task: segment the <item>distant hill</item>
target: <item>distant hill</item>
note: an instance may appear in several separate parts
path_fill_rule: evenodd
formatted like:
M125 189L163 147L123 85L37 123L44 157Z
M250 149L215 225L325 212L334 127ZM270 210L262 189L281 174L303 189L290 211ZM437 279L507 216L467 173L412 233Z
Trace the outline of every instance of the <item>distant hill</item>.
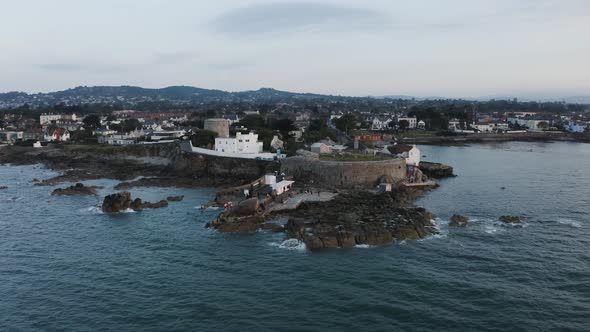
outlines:
M72 104L94 104L99 103L112 104L133 105L144 102L167 102L177 104L204 103L209 102L234 102L238 101L253 102L261 102L301 100L348 98L308 93L296 93L267 88L251 91L232 92L210 89L206 89L188 86L173 86L155 89L132 86L81 86L74 88L55 92L31 94L16 92L0 93L0 108L15 107L26 104L35 107L51 106L59 103Z

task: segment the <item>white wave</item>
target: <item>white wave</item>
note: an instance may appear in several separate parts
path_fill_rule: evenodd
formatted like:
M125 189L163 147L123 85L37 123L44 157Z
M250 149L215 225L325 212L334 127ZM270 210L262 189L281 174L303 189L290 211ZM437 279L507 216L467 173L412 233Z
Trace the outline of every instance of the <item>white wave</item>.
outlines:
M492 225L485 225L484 228L484 232L488 234L495 234L500 232L500 230L499 228Z
M80 209L79 212L83 214L88 214L95 215L104 214L104 213L100 207L94 206L90 206L92 207L84 208Z
M216 211L220 209L220 207L216 206L206 206L202 205L200 206L196 206L193 208L197 209L201 209L205 210Z
M369 249L377 247L375 246L374 246L366 244L357 244L359 245L355 245L354 247L360 249Z
M281 249L291 250L302 251L306 251L307 249L305 243L302 242L296 239L288 239L281 242L282 243L274 242L268 243L272 246L277 247Z
M581 228L582 226L582 224L578 221L573 220L565 218L561 218L557 220L558 223L563 225L567 225L571 226L575 228Z
M121 213L133 213L138 212L130 208L129 208L121 211L119 212Z

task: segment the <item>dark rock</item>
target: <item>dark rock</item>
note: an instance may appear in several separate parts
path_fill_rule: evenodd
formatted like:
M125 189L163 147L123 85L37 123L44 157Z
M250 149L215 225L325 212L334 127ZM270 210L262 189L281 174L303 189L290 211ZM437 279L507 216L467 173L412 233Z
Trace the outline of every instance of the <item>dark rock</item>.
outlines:
M507 216L502 216L498 219L501 221L508 224L519 224L523 222L524 220L524 218L519 216L511 216L505 215Z
M151 209L160 208L168 206L168 201L164 200L154 203L144 202L139 198L132 200L130 192L121 192L109 195L104 198L102 206L102 210L107 213L115 213L123 211L130 209L137 211L141 211L143 209Z
M434 178L438 178L455 177L453 167L446 165L438 163L426 162L420 162L419 168L423 173L429 177Z
M468 225L469 221L470 220L466 217L461 215L456 214L452 216L450 221L449 226L456 227L464 227Z
M239 203L237 207L231 211L231 214L237 216L249 216L254 215L258 212L259 208L259 202L257 198L251 198L243 201Z
M58 196L72 196L93 195L97 195L97 187L91 186L84 186L81 182L74 185L64 189L60 188L54 190L51 195Z
M0 190L4 190L9 188L6 186L0 186Z
M144 202L141 206L142 209L155 209L160 208L167 207L169 204L167 200L161 200L161 201L154 203L148 202Z
M131 197L131 193L127 192L121 192L110 195L106 196L103 201L102 207L102 211L106 213L115 213L127 210L131 207L132 201Z
M319 203L307 203L304 209L288 212L291 216L285 228L288 238L293 238L305 243L307 248L312 251L327 248L350 248L360 244L377 245L383 245L407 239L420 239L438 232L431 221L433 217L427 210L421 208L405 207L409 200L418 196L417 192L400 189L396 193L376 195L366 192L352 192L343 194L332 201Z
M166 200L170 202L179 202L183 200L184 199L184 195L180 195L182 196L171 196L167 197L167 199Z
M262 229L266 230L270 230L271 232L276 233L282 232L286 229L282 225L275 223L265 223L262 225Z

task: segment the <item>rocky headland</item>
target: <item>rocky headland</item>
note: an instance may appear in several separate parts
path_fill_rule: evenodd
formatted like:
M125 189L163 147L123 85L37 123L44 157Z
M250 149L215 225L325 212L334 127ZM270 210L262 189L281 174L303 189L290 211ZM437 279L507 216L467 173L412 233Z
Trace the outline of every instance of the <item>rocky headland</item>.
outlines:
M234 209L223 213L207 226L222 232L240 232L266 229L276 232L284 231L286 235L285 239L296 239L304 243L309 250L317 250L327 248L349 248L359 245L386 245L409 239L421 239L438 232L432 221L433 217L431 213L422 208L410 206L411 202L423 193L421 189L400 189L393 192L378 194L366 191L348 191L327 202L319 202L303 203L294 210L281 210L277 213L265 214L260 207L256 198L244 201ZM274 222L279 217L288 217L288 222L284 225Z

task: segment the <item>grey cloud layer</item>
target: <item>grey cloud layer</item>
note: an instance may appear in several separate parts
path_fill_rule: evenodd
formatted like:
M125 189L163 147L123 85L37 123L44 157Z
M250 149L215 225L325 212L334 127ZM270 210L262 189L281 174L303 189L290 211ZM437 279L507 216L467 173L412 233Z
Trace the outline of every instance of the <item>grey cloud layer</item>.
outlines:
M374 29L385 25L390 21L387 16L369 9L346 7L319 3L291 2L289 3L282 3L260 4L232 10L218 17L211 22L214 31L236 37L264 35L287 32L293 32L310 28L315 29L336 29L347 31L351 29Z

